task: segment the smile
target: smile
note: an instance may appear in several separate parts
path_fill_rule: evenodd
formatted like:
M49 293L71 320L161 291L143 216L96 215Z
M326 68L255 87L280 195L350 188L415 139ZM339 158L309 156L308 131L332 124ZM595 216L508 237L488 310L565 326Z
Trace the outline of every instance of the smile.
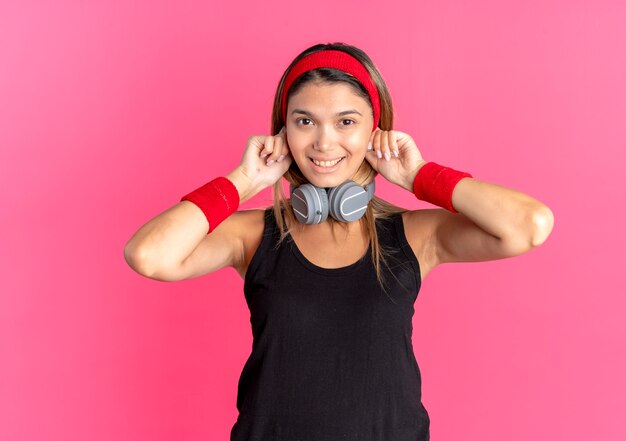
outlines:
M312 162L318 166L323 167L331 167L335 165L345 158L346 157L342 157L331 161L318 161L312 158L310 158Z

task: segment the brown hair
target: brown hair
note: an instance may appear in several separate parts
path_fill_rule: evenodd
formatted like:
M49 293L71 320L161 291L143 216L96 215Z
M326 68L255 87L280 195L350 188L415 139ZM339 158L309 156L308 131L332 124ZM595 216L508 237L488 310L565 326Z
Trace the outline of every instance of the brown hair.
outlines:
M382 130L388 131L393 129L393 111L391 97L383 78L368 55L357 47L338 42L326 44L317 44L301 52L292 62L284 73L277 87L272 111L271 128L271 134L276 135L286 123L282 118L281 107L281 100L285 79L295 64L306 55L323 50L336 50L343 51L353 56L363 64L372 78L378 91L380 99L380 121L378 127ZM359 219L362 228L366 230L371 246L371 254L379 284L385 292L383 275L381 269L381 262L386 264L385 256L389 253L379 245L375 221L379 218L387 218L396 213L401 213L407 210L396 206L374 196L370 202L364 216ZM288 92L287 99L296 92L305 84L310 82L329 83L347 83L352 87L355 93L367 100L371 104L367 91L354 77L339 70L328 68L319 68L305 73L296 80ZM292 228L298 223L292 210L290 200L284 195L281 179L273 185L274 214L281 233L280 242L291 232L282 218L281 211L287 217ZM352 180L363 186L373 181L377 173L365 159ZM296 187L307 182L295 161L292 161L290 167L283 176L288 182ZM347 229L347 225L334 219L330 215L327 219L331 226L338 224Z

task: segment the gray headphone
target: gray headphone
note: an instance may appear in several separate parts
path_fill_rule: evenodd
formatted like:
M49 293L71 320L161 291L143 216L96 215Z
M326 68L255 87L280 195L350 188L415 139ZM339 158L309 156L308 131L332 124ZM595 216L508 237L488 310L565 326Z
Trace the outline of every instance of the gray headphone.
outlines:
M365 214L369 201L374 197L375 185L375 180L363 187L351 180L347 180L338 186L330 188L329 193L327 188L318 187L308 183L295 188L290 183L291 204L296 217L302 224L319 224L325 221L329 214L336 220L344 222L351 222L359 219Z

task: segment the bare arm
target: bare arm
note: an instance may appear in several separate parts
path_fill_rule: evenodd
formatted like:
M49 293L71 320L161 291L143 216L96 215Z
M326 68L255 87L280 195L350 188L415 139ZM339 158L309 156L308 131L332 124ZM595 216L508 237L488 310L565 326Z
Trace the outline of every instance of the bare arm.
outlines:
M554 224L554 216L549 207L528 195L516 190L465 176L458 181L452 192L451 202L458 214L442 209L417 210L409 212L405 220L407 238L426 265L426 271L440 263L495 260L522 254L543 243L550 234ZM375 169L391 182L413 193L414 180L421 168L427 164L410 135L397 131L385 131L378 129L372 133L371 141L372 151L365 157ZM392 159L390 153L393 149L396 158ZM385 160L381 159L384 151Z
M428 225L432 232L433 246L432 267L440 263L496 260L522 254L543 243L550 234L554 224L554 216L549 207L528 195L513 189L472 178L462 178L452 192L452 204L459 213L452 213L444 209L427 210L423 213L410 213L409 218L409 230L417 230L419 226ZM408 180L404 187L410 189L410 185Z
M203 211L195 204L186 200L178 203L145 224L129 239L124 250L124 256L130 267L140 274L153 279L165 281L174 281L196 277L232 265L241 275L245 270L247 259L246 253L263 233L258 231L260 210L238 211L227 218L208 234L209 224ZM263 189L277 182L289 168L292 160L286 139L286 131L283 127L278 134L271 136L253 136L249 138L241 164L226 177L237 187L241 204Z
M554 222L554 216L549 207L530 196L517 190L472 178L468 178L460 180L452 195L452 204L457 210L483 230L498 238L511 251L517 250L519 254L543 243L551 232ZM448 244L446 248L450 249L454 245ZM450 233L448 230L442 233Z
M211 242L212 252L204 257L204 274L226 266L235 265L240 257L242 246L242 229L237 228L237 215L227 224L228 219L208 235L209 224L201 208L188 201L182 201L145 223L129 240L124 249L124 256L130 267L141 275L159 280L172 281L191 277L193 271L185 271L184 262L202 242ZM226 176L236 186L242 203L257 194L249 180L239 167Z

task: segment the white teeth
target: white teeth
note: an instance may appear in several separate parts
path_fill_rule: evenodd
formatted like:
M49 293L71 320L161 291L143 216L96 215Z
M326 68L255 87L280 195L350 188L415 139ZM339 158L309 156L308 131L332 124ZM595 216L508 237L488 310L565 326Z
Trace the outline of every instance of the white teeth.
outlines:
M338 163L342 158L337 159L333 161L318 161L312 158L311 158L314 163L319 166L326 167L330 167Z

